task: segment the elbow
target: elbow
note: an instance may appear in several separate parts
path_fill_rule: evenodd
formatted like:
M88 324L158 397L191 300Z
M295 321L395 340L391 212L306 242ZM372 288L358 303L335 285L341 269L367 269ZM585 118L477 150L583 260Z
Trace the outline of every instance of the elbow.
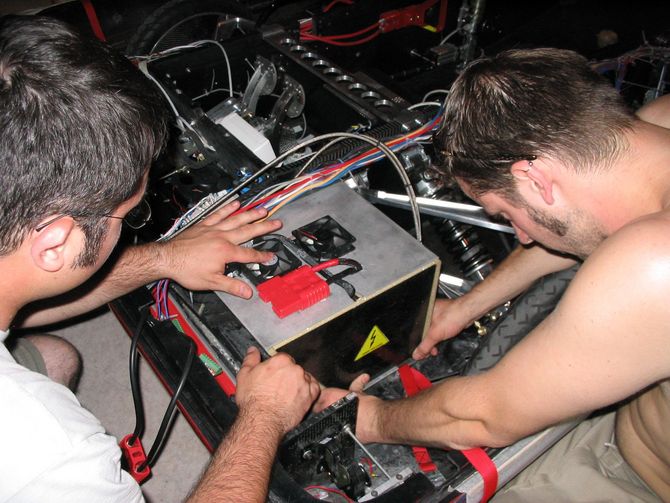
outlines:
M525 437L530 433L523 428L524 421L521 421L519 415L515 414L504 407L489 406L483 408L480 415L473 421L475 425L472 431L476 434L476 438L473 439L476 446L480 446L496 448L500 448L508 446Z
M484 424L483 426L485 433L483 440L481 444L483 446L495 448L500 448L508 446L519 440L524 436L505 428L501 428L499 424Z

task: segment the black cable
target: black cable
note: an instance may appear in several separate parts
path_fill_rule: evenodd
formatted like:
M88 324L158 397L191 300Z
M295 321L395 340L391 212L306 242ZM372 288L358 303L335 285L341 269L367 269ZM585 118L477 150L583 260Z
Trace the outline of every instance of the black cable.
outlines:
M350 266L350 267L339 273L333 275L327 278L326 283L330 284L337 281L344 277L351 275L362 270L362 265L358 262L354 260L350 259L339 259L339 265L346 265Z
M143 433L145 425L145 421L139 381L138 364L138 354L137 347L140 337L148 318L149 312L149 308L145 307L141 312L138 324L133 335L130 351L129 367L131 390L135 411L135 428L132 436L129 440L129 445L133 445L136 439L140 437Z
M155 439L144 463L138 467L138 472L144 470L148 465L152 467L167 437L168 430L177 411L176 407L177 401L184 387L189 375L195 356L197 348L196 344L191 338L186 337L189 343L189 350L185 360L181 378L174 392L171 400L167 408Z
M349 265L350 267L339 273L333 274L326 270L319 271L320 273L326 277L326 283L330 284L334 283L341 287L354 302L355 302L359 299L354 286L350 283L342 279L344 277L360 271L362 269L362 265L357 261L350 259L341 259L339 261L339 265Z

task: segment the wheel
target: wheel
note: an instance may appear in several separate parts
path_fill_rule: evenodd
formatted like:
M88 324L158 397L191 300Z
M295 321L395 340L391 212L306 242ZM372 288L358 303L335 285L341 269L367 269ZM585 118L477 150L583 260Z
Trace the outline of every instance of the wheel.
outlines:
M481 373L495 365L509 350L551 313L577 271L577 265L569 269L552 274L540 279L513 303L509 311L492 330L467 363L463 372L467 376Z
M208 39L220 41L229 39L237 33L244 33L254 29L253 16L248 8L236 2L228 0L170 0L151 14L140 26L127 45L126 54L131 56L144 55L162 51L169 48L188 44L199 40Z

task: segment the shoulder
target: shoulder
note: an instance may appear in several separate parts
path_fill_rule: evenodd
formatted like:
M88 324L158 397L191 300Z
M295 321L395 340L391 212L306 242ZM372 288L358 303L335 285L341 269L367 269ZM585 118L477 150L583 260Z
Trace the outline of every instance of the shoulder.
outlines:
M6 455L0 456L0 502L14 497L27 501L56 501L60 496L69 501L138 501L142 498L138 486L121 468L119 463L120 451L114 438L106 434L100 422L89 412L81 406L74 395L66 388L37 373L25 369L10 359L4 345L0 345L0 442ZM97 499L98 495L113 496L108 498Z
M648 103L639 109L636 114L639 118L647 122L661 126L666 128L670 128L670 94L662 96Z
M667 344L667 337L670 332L670 322L666 315L668 300L670 296L670 216L663 211L639 219L628 224L606 239L590 257L584 262L558 306L557 313L572 319L577 318L589 324L609 331L610 335L625 337L633 333L645 333L648 341L655 337L659 343Z
M603 275L614 278L618 277L620 281L626 283L655 282L670 289L670 212L663 211L642 217L624 226L604 241L600 247L585 261L583 270L587 275Z

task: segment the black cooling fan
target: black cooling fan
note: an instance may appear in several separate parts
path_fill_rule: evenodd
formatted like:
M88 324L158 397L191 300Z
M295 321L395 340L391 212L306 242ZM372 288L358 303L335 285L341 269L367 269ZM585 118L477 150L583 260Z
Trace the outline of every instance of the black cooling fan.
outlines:
M256 285L261 283L277 275L282 275L302 265L301 260L285 247L283 243L278 239L269 237L255 239L253 246L256 250L273 252L275 255L274 259L268 263L253 263L245 264L241 269L242 273Z
M319 260L323 260L341 257L354 250L355 237L348 232L339 223L329 216L325 216L317 220L295 230L292 233L302 248L313 257Z

